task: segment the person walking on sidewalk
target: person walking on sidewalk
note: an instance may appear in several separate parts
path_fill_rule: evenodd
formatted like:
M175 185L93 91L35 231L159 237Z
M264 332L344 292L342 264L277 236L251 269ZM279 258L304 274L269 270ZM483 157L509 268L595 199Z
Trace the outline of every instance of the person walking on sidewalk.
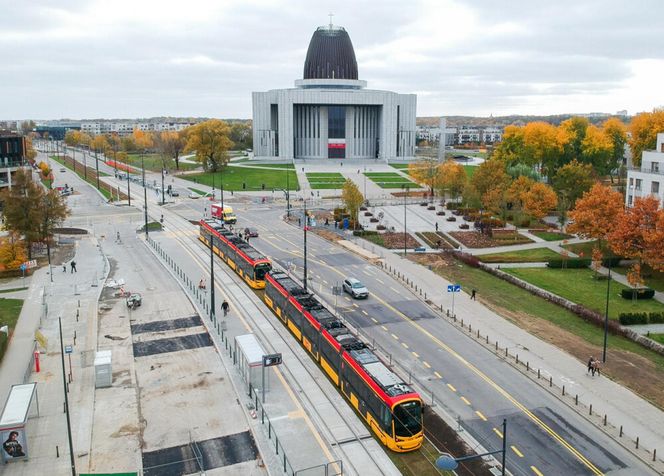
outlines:
M229 309L229 305L227 301L224 298L224 300L222 303L222 308L224 317L226 317L228 313Z
M71 266L71 273L73 273L77 272L76 266L76 262L72 260L70 264Z
M477 290L473 289L472 288L471 295L470 299L472 300L476 300L476 291Z
M588 362L587 367L587 373L589 373L591 372L593 368L594 358L595 357L591 356ZM594 375L594 372L593 373Z
M63 263L63 272L67 273L66 272L67 270L67 266L66 263Z

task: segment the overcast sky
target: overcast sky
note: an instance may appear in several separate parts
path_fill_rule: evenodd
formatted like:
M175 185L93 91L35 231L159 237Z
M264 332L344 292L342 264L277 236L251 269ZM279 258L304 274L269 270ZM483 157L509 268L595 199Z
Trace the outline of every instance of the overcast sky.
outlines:
M624 108L631 114L664 105L664 0L510 0L504 3L493 0L350 1L278 0L0 0L0 50L3 56L0 77L0 119L102 118L168 116L202 116L228 118L251 118L251 92L292 87L295 79L301 78L308 44L315 27L328 23L331 9L334 23L346 27L355 46L360 78L369 82L368 87L418 95L418 116L457 115L552 114L575 112L615 112Z

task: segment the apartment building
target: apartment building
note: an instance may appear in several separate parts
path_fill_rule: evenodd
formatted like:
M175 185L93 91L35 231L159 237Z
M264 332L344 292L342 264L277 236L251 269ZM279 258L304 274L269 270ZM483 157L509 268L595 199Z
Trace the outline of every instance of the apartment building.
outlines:
M657 197L660 203L660 207L664 207L664 133L658 133L657 138L656 149L652 151L644 151L642 155L641 164L640 168L629 168L627 176L628 180L628 184L626 196L626 206L632 206L636 198L643 197L651 195Z
M13 175L22 167L26 165L26 138L15 133L0 131L0 188L11 187L13 180Z

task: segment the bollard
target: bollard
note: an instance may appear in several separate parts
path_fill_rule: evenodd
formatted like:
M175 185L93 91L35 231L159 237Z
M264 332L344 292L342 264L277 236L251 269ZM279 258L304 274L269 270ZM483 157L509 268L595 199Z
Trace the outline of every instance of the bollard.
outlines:
M497 342L496 340L495 345L496 353L498 350L498 340Z
M592 404L590 404L589 409L589 415L592 415Z
M639 447L639 438L637 435L636 442L636 449L640 448Z
M607 426L607 414L604 415L603 424L605 426Z
M540 379L540 370L538 367L537 374L538 379Z
M516 364L519 364L519 356L517 353L515 357L516 361Z
M578 405L578 394L576 394L575 399L575 405L579 406Z
M56 457L59 458L59 447L60 446L56 445Z
M461 323L461 327L464 328L464 322L462 318L460 322Z
M489 338L487 333L486 338L486 344L489 344Z
M80 298L78 301L78 306L76 306L80 308Z
M526 366L526 370L529 371L529 361L527 361Z
M469 326L468 329L469 333L472 333L472 326L469 322Z
M565 385L563 385L562 388L562 396L565 396Z
M621 424L620 428L619 437L622 437L623 435L623 427Z
M446 313L447 317L451 316L450 315L450 310L448 309L447 308ZM442 310L442 306L441 304L441 308Z
M479 340L480 336L480 332L478 328L477 333L477 337Z
M656 460L656 449L654 449L653 452L653 457L652 461L655 462Z
M443 312L443 306L441 303L440 308L440 312ZM449 317L449 313L448 311L448 315Z
M507 358L508 354L508 349L506 346L505 351L505 355Z
M549 384L550 382L550 387L552 387L552 376L550 376L550 381Z

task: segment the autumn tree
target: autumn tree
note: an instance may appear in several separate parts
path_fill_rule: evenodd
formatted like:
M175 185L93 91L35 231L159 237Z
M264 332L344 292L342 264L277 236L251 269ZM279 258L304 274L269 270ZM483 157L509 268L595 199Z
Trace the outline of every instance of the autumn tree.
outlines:
M471 182L476 189L480 196L495 188L506 188L509 182L509 178L505 170L505 163L492 159L484 162L477 168L471 179Z
M135 128L132 133L132 139L136 146L139 151L145 151L154 148L154 142L151 133L143 131L139 128Z
M632 160L635 166L640 167L643 151L648 150L654 150L656 146L656 139L657 133L664 131L664 109L656 109L650 113L647 112L639 114L633 118L630 124L629 129L631 136L629 143L632 154Z
M0 200L2 201L5 220L5 227L20 234L24 239L27 244L28 248L29 257L31 257L32 243L39 241L39 228L40 212L39 208L36 204L41 203L41 198L45 192L41 186L32 181L30 172L20 168L14 175L14 182L11 188L4 188L0 194Z
M26 149L25 154L28 161L32 162L36 159L37 155L37 151L35 149L33 145L32 139L30 137L26 137Z
M618 216L614 227L608 235L608 242L611 249L618 255L638 261L640 275L640 267L644 261L653 255L653 246L657 248L662 246L661 242L653 243L653 237L656 237L662 213L659 209L659 200L652 196L636 198L634 205L623 210Z
M188 128L186 151L195 152L197 161L201 162L206 171L216 172L224 167L229 161L228 151L232 145L230 138L230 127L226 122L215 119L202 122Z
M419 183L425 184L429 189L430 195L433 196L435 188L437 188L439 179L438 168L438 163L436 159L423 159L415 162L411 162L408 167L408 172L411 177Z
M437 184L442 196L446 193L449 193L454 200L456 201L463 192L467 182L467 175L464 167L460 164L452 160L447 160L437 166L437 173L438 179Z
M613 184L613 171L618 168L622 164L625 153L625 146L627 142L627 130L625 124L620 120L616 118L611 118L604 122L602 128L604 133L609 139L611 143L612 149L609 166L609 175Z
M525 154L525 149L524 128L518 126L510 125L505 127L501 142L498 143L493 150L490 158L493 160L500 160L509 166L510 165L529 162Z
M174 131L163 131L158 137L156 142L158 150L165 156L173 159L175 162L176 169L179 170L179 162L180 156L186 145L186 141L183 133Z
M658 213L657 221L655 225L655 230L645 236L646 253L644 255L644 260L650 267L659 271L664 271L664 210L660 209Z
M515 220L518 224L520 221L516 215L517 215L525 211L524 203L527 194L536 182L531 178L524 176L520 176L514 180L507 189L506 193L507 201L511 204L511 208L515 215Z
M560 136L563 145L564 163L568 163L574 160L580 161L582 159L583 149L582 145L589 125L590 124L587 118L581 117L573 117L562 122L559 127L560 131Z
M252 125L251 121L236 121L231 125L230 138L234 145L234 149L243 149L252 148L253 141L252 132Z
M598 127L591 124L587 127L585 136L581 144L582 153L581 158L582 162L591 164L599 175L604 176L609 174L612 169L613 159L613 145L610 138Z
M37 233L40 241L47 244L50 252L50 246L54 233L55 228L59 227L69 215L70 211L63 196L56 190L51 190L41 194L34 204L39 209L38 218L38 226Z
M596 239L600 250L613 228L624 207L622 194L605 185L596 182L589 191L584 193L582 197L577 200L575 207L569 214L572 222L567 228L568 232L577 234L582 237Z
M96 135L92 140L90 144L90 149L96 152L100 152L104 155L110 146L107 139L104 135Z
M17 232L13 231L6 236L0 239L0 263L7 269L18 269L27 259L27 255L25 243Z
M555 209L557 205L557 195L551 186L540 182L532 184L530 190L524 194L523 204L524 210L526 213L539 220L546 216L548 212Z
M524 162L529 165L539 165L547 177L551 177L559 166L563 149L559 139L558 132L554 126L545 122L532 122L524 125L524 135L525 155L528 159Z
M341 199L347 209L355 224L357 225L359 209L364 201L364 197L355 183L351 179L346 179L342 189Z
M558 209L560 213L560 222L563 226L567 217L567 212L575 206L576 200L582 196L586 191L590 189L595 182L594 170L590 164L583 164L574 160L558 169L554 178L553 185L558 195Z

